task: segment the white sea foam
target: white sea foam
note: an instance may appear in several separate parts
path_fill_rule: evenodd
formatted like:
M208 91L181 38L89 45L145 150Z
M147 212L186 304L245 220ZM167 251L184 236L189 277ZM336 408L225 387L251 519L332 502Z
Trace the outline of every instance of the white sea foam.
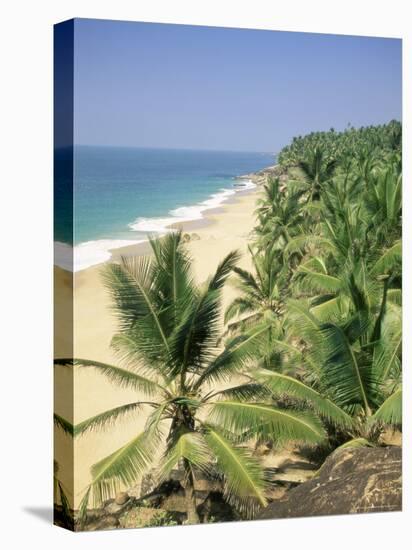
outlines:
M73 247L67 244L59 242L54 242L54 264L66 270L77 272L87 268L104 262L111 259L111 254L110 250L144 242L144 240L117 240L101 239L103 240L90 241L79 244Z
M147 233L166 234L170 229L172 224L202 219L205 211L218 207L236 193L254 188L255 184L250 180L242 180L241 186L230 189L223 189L212 195L204 201L192 206L184 206L171 210L168 217L160 218L139 218L129 225L130 230ZM73 249L70 245L60 242L54 242L54 264L64 269L76 272L112 259L110 250L143 242L147 239L137 240L120 240L100 239L102 240L89 241L78 244Z
M206 200L195 205L189 206L183 206L169 211L169 217L159 218L145 218L141 217L128 225L134 231L163 234L169 230L173 224L191 221L199 220L203 218L203 212L208 210L217 208L229 198L238 192L252 189L256 185L250 180L243 180L241 186L231 189L222 189L217 193L213 194Z

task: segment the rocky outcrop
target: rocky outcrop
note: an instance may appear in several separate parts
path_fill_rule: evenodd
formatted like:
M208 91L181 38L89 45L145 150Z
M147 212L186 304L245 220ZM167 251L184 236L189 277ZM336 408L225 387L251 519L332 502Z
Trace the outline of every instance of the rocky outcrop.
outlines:
M287 174L285 171L280 165L276 164L265 168L259 171L244 175L242 175L236 179L243 180L241 179L250 180L257 185L261 185L266 183L269 177L278 177L282 183L287 180Z
M110 499L105 501L100 508L90 509L87 513L87 520L84 526L75 525L75 530L85 530L89 531L111 529L119 527L121 518L133 508L141 506L159 508L164 500L179 490L180 484L175 481L171 480L163 483L143 496L139 497L132 496L133 491L118 493L114 499Z
M184 523L186 516L186 505L184 491L182 484L184 473L180 470L172 470L169 480L157 485L156 476L151 473L144 476L139 489L118 493L115 498L105 501L100 508L88 511L86 523L82 526L77 525L76 529L89 531L113 529L126 525L129 519L130 514L134 509L136 517L133 521L140 521L149 514L161 510L172 514L177 523ZM194 482L195 494L198 511L203 521L207 521L212 516L220 521L229 521L235 518L231 508L222 498L223 484L221 478L208 476L197 471ZM138 492L141 496L132 496Z
M254 451L260 457L268 484L267 497L271 503L258 515L257 519L303 517L369 512L396 511L401 510L402 492L401 447L395 447L338 449L328 457L320 469L300 452L299 448L286 448L273 454L272 449L261 446ZM169 480L157 485L156 476L150 473L144 477L139 489L118 493L115 498L107 501L98 509L88 511L88 520L81 530L99 530L159 524L159 513L165 514L177 524L185 523L186 507L182 483L183 471L173 469ZM240 519L234 510L224 500L222 479L197 472L195 479L195 494L198 511L202 521L229 521Z
M400 447L339 449L330 455L314 478L287 492L285 497L268 505L259 515L257 519L285 518L390 511L400 511L402 506L402 451Z

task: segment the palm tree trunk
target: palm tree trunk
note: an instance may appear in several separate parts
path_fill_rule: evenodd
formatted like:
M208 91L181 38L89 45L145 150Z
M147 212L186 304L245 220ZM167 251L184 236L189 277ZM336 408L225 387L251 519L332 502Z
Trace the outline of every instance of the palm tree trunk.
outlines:
M186 508L187 514L187 524L196 524L200 523L200 519L197 512L196 501L194 486L194 480L192 470L190 465L186 458L183 460L184 474L184 479L185 501Z

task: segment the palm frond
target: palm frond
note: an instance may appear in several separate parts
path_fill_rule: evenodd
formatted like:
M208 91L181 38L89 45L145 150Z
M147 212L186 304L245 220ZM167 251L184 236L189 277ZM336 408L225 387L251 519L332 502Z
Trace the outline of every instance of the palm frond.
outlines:
M121 447L116 451L94 464L91 469L92 477L91 485L95 502L100 503L113 496L119 489L122 484L129 486L137 481L153 460L153 451L152 442L148 441L145 432L143 432Z
M342 284L339 278L323 273L319 273L308 269L301 266L298 271L298 273L302 274L302 283L306 289L313 291L330 293L331 292L338 292L342 288Z
M370 420L373 423L379 422L390 425L402 425L402 388L400 388L387 398L379 408L372 416Z
M94 368L113 383L122 388L128 388L143 392L145 395L152 396L157 394L165 390L162 386L155 382L128 370L124 369L105 363L97 361L77 358L61 359L54 360L56 364L67 366L73 366L89 368Z
M330 323L323 326L321 330L325 351L326 359L323 368L323 378L322 382L335 402L340 406L345 406L353 404L361 404L368 414L370 410L369 395L369 389L374 383L370 362L363 362L362 357L356 353L349 336L351 330L364 330L353 328L350 323L346 331L341 327L335 324Z
M267 503L264 493L265 487L265 482L262 469L257 461L251 456L249 451L241 448L237 448L217 430L209 426L205 434L205 439L211 450L217 459L217 468L221 471L224 476L224 496L228 502L248 517L252 517L261 507L265 507Z
M87 512L89 504L91 489L90 485L86 490L86 491L80 503L77 515L77 520L79 524L80 527L83 528L87 520Z
M170 339L170 370L172 374L185 373L189 368L195 372L201 368L213 356L219 333L220 307L220 299L217 291L206 288L202 294L193 302L187 306L178 326Z
M376 262L373 266L371 270L371 274L376 275L384 274L384 273L392 271L395 267L399 267L402 259L402 245L400 239L390 248L385 251Z
M402 336L401 332L399 332L391 335L391 338L382 339L376 346L374 357L373 356L372 371L377 381L381 385L385 385L390 377L395 378L400 370L400 355L402 343Z
M334 403L309 386L300 381L295 378L279 373L271 371L266 371L262 370L255 375L258 380L267 386L274 395L279 396L286 394L294 397L310 404L314 411L330 422L338 426L349 427L353 424L353 420L347 413Z
M299 252L304 252L307 247L311 247L327 251L334 251L334 246L330 240L318 235L307 234L303 234L297 236L290 240L284 250L284 253L286 257L294 253Z
M349 301L343 296L339 296L326 299L310 307L310 313L317 319L322 323L338 318L345 312L349 310L347 302Z
M161 351L167 355L168 351L167 335L163 326L153 290L153 273L150 259L143 257L132 257L123 259L122 265L111 263L107 264L103 271L103 277L105 284L110 292L113 300L116 305L115 309L118 315L122 330L126 331L130 329L141 329L139 337L146 341L146 354L152 349L152 355L156 357Z
M210 470L213 457L203 435L197 432L180 430L174 437L171 445L169 445L161 461L160 470L160 479L166 479L174 467L177 466L181 459L186 459L193 468L208 473Z
M249 289L255 292L258 297L261 293L260 287L258 283L252 273L236 266L233 270L239 277L244 288ZM256 263L255 266L256 268Z
M214 274L208 282L208 286L209 290L220 290L223 286L227 278L239 260L241 255L239 251L235 250L229 253L219 264Z
M286 409L276 408L267 404L253 403L247 403L226 400L214 402L209 417L209 421L226 430L239 434L249 432L257 437L274 441L286 441L291 440L304 441L310 443L318 443L324 439L325 434L320 422L315 416L309 413L300 413Z
M320 330L320 323L310 310L309 306L305 302L296 300L291 300L287 301L289 325L291 330L296 336L309 342L314 346L318 346L321 339Z
M54 416L54 425L61 429L63 432L67 434L72 436L74 432L74 429L73 424L61 416L55 413L54 412L53 418Z
M156 239L150 238L150 243L156 260L152 270L152 283L157 295L161 297L164 309L170 309L172 323L176 322L176 320L180 312L182 297L187 293L188 289L194 290L193 283L193 278L191 272L192 261L186 250L182 245L182 231L174 231L169 233L160 239Z
M168 413L168 409L170 405L170 401L164 401L166 402L159 403L157 407L149 414L146 421L144 430L148 439L155 447L159 447L161 445L164 438L164 425L166 422Z
M244 401L249 402L257 400L261 400L269 397L272 393L263 384L257 383L250 382L232 387L213 393L208 399L216 398L223 399L227 399L237 401Z
M111 342L111 346L115 353L119 361L126 369L135 373L141 375L142 381L145 379L154 384L158 384L158 389L165 389L164 385L167 384L168 377L170 374L167 369L167 359L157 347L150 342L150 327L149 331L142 335L144 329L132 329L113 335ZM156 350L160 351L156 356Z
M227 324L230 320L239 315L246 313L252 313L255 309L256 305L251 302L251 301L241 297L236 297L232 302L226 309L224 319L224 323Z
M210 363L200 376L194 386L195 389L199 388L203 383L218 382L222 382L228 379L234 372L239 372L247 366L251 359L256 358L264 340L271 327L269 324L262 324L246 334L241 335L234 338L229 342L224 350L213 360Z
M77 436L83 435L84 433L101 429L109 428L116 424L117 419L123 418L129 414L138 411L146 402L133 402L113 408L102 413L96 415L75 425L74 428L74 435Z

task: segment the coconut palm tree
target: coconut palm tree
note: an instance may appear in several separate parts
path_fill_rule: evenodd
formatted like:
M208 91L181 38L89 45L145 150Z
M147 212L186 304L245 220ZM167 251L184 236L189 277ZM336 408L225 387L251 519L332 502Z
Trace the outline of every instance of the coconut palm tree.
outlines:
M309 150L304 158L300 160L298 164L303 176L309 187L309 193L310 201L314 201L319 200L321 191L323 184L331 179L336 168L337 162L335 158L327 157L324 149L317 145L314 148Z
M277 246L273 245L264 251L254 252L250 246L249 251L253 265L253 272L236 267L233 270L237 277L234 282L235 287L238 291L237 295L226 309L224 319L227 326L224 336L243 334L258 327L267 326L266 336L260 349L260 359L265 368L272 369L280 369L282 365L282 355L278 349L284 336L283 322L290 270L287 264L283 263L283 256Z
M400 361L401 345L401 317L400 310L392 310L376 319L370 319L360 314L355 315L330 322L320 322L303 301L292 301L288 304L290 320L294 335L299 338L300 345L296 346L294 354L288 349L290 362L305 366L305 375L298 377L261 369L252 375L257 382L264 384L277 396L288 395L310 407L316 412L322 414L325 401L332 407L336 407L334 414L336 420L341 413L339 428L344 445L366 445L377 444L383 425L389 425L399 427L402 422L402 394Z
M284 311L284 295L288 274L288 269L282 262L282 256L277 248L273 246L261 252L254 252L250 246L249 251L253 266L253 272L236 267L232 268L237 277L234 284L239 293L227 308L225 314L225 324L228 324L227 333L232 334L239 333L243 330L261 323L265 320L271 322L280 317Z
M257 240L256 245L258 249L264 250L268 247L272 248L274 243L277 243L279 249L286 245L293 237L300 233L304 219L302 209L301 198L305 194L306 190L294 182L289 182L287 186L282 191L279 178L269 178L267 182L263 187L264 195L257 202L258 207L255 212L258 219L258 224L254 230Z
M148 468L156 466L159 481L167 478L174 467L182 468L188 523L199 522L195 493L195 479L199 472L213 472L222 476L224 483L224 497L244 515L251 516L258 508L266 505L264 476L262 469L247 447L247 442L254 438L263 437L268 440L294 439L317 443L323 439L324 432L320 422L312 413L288 411L274 406L264 385L249 381L247 373L268 329L266 325L257 327L248 334L236 336L228 341L223 349L216 347L220 338L221 290L239 257L238 252L232 252L221 262L212 276L201 286L196 286L192 275L190 258L182 245L180 233L172 233L160 240L151 240L152 257L123 258L119 264L112 263L105 268L104 279L112 297L120 329L111 342L122 366L116 366L88 359L57 359L56 363L70 367L94 369L118 386L136 390L135 400L87 419L74 427L74 436L84 436L87 432L109 428L128 415L147 413L145 428L116 451L93 465L91 469L92 480L85 493L79 512L83 518L92 492L97 503L115 494L121 484L128 486L136 482Z

